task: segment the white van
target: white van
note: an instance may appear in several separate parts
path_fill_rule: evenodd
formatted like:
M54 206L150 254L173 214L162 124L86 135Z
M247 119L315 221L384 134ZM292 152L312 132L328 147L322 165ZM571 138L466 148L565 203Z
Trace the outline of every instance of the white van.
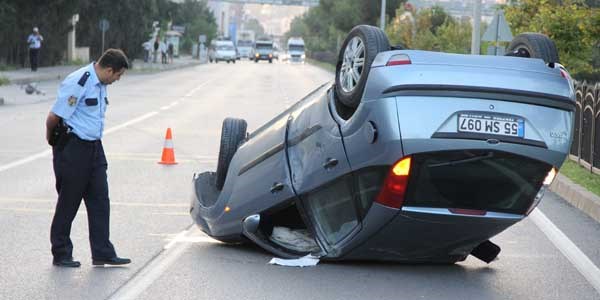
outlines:
M234 45L231 40L213 40L210 47L209 52L209 61L217 63L220 61L227 61L227 63L233 62L234 64L236 61L236 50Z
M304 42L302 38L300 37L290 37L287 44L288 48L288 53L287 57L289 62L297 62L304 63L305 57L305 53Z

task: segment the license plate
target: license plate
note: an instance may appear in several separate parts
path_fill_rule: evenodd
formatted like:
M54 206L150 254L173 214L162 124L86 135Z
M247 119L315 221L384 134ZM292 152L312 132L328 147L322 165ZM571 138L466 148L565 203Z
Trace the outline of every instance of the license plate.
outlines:
M458 126L457 130L460 132L465 132L497 135L517 137L524 138L524 123L523 119L514 116L504 115L478 114L479 113L461 113L458 117Z

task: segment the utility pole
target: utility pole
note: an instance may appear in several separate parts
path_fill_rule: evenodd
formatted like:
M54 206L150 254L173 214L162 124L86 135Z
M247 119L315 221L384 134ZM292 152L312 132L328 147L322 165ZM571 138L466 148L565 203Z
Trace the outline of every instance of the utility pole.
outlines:
M382 0L381 3L381 10L380 23L380 27L382 31L385 31L385 20L386 4L386 0Z
M481 15L481 4L482 0L473 0L474 4L473 11L473 27L472 34L471 55L480 55L480 37Z

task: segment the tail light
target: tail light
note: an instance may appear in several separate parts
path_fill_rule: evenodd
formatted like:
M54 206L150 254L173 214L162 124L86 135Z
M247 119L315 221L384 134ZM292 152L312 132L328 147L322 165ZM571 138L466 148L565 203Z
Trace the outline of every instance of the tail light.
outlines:
M402 206L407 188L411 164L411 157L409 156L402 159L395 164L394 164L384 182L382 189L377 197L376 202L382 205L398 209Z
M404 54L396 54L392 56L391 56L386 65L386 66L390 66L403 65L411 64L411 61L408 55Z
M547 188L550 186L557 174L557 170L553 167L552 167L545 178L543 182L542 186L535 197L534 200L529 208L526 212L525 215L529 215L537 206L543 197Z

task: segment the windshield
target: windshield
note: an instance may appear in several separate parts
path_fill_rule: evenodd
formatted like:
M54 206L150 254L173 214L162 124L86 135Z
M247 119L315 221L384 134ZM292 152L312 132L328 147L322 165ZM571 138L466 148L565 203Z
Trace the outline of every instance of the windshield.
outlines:
M266 50L271 50L273 49L273 45L271 44L267 44L257 43L256 46L257 49Z
M218 45L217 50L232 51L234 50L234 47L232 46L219 46Z
M304 46L302 45L289 45L289 51L299 51L303 52L304 50Z
M251 47L253 44L254 43L250 40L239 40L238 43L238 47Z

